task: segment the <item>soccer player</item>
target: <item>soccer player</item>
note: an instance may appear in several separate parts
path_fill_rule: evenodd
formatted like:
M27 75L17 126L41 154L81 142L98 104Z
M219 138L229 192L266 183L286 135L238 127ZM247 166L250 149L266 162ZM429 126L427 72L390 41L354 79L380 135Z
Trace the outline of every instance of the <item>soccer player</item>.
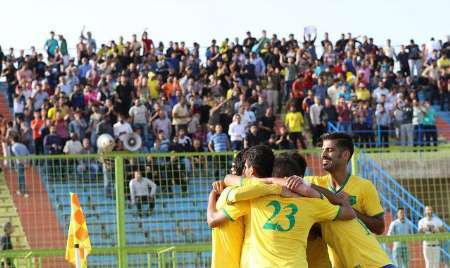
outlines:
M306 243L309 230L315 222L326 220L341 219L351 219L355 216L349 204L343 201L342 207L331 205L328 201L318 198L282 198L278 196L272 195L253 200L249 202L244 201L225 206L224 211L231 221L249 214L251 209L251 254L246 255L243 248L242 259L248 258L250 267L307 267L306 256ZM274 176L283 177L300 173L297 163L289 158L283 157L275 160ZM264 177L258 169L264 161L260 161L248 154L244 171L245 177ZM218 221L222 220L220 215L216 215ZM250 226L246 225L246 229Z
M248 267L247 261L249 257L242 257L247 256L250 246L250 217L243 217L229 220L229 216L224 208L227 207L226 200L232 187L227 187L220 195L219 199L217 199L219 193L213 189L209 195L207 217L208 225L213 228L212 239L212 267ZM270 148L263 146L254 146L246 151L244 154L241 152L240 158L236 157L235 166L238 176L241 162L245 158L250 154L252 159L257 159L259 174L268 178L272 171L274 156ZM281 190L279 186L273 185L274 194L280 194Z
M212 268L228 267L231 268L246 267L244 263L241 264L241 251L243 247L244 237L245 232L244 225L244 218L240 218L233 221L225 221L220 225L213 221L211 216L212 212L220 213L226 204L227 197L232 189L236 187L229 186L222 191L222 189L213 190L210 194L208 204L208 224L213 227L212 232ZM236 155L232 165L232 174L241 176L244 168L245 156L247 149L245 149ZM256 191L261 195L280 194L283 189L277 185L269 185L263 188L259 187ZM271 170L272 163L269 162L268 168ZM246 231L250 233L250 228ZM243 248L246 249L248 244Z
M323 146L321 156L323 168L330 174L319 177L306 177L305 180L309 180L314 184L329 189L335 194L348 199L356 213L358 219L353 221L343 222L322 223L321 228L323 239L327 242L329 255L331 261L334 267L354 267L360 265L363 267L389 267L391 262L384 251L379 244L372 232L379 234L383 233L384 227L383 211L376 189L370 181L356 176L351 176L347 170L347 165L351 158L354 150L352 139L350 136L344 133L332 133L322 135ZM319 188L314 189L321 191Z

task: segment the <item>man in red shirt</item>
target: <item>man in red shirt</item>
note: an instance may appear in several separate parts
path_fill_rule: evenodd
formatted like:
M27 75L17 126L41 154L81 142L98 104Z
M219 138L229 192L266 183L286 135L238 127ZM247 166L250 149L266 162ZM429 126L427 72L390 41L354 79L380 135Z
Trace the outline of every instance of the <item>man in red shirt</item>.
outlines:
M34 114L34 118L31 122L32 134L33 143L34 151L35 154L42 154L43 152L43 139L41 135L41 129L44 124L44 119L42 119L39 111L35 111Z

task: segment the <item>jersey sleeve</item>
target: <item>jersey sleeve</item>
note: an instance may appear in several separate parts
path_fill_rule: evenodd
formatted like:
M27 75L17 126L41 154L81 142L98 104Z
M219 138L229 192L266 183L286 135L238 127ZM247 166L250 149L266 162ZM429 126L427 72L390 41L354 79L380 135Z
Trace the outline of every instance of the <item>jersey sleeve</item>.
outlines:
M230 221L234 221L241 217L246 215L249 214L250 210L250 202L248 201L243 201L233 204L225 204L222 208L221 210Z
M384 210L382 206L376 189L374 185L369 181L367 181L366 186L365 184L364 189L363 202L362 206L364 211L360 212L371 217L374 216L379 216L384 214Z
M227 203L232 204L236 202L245 200L249 200L257 198L268 195L280 195L282 188L280 185L272 184L266 184L257 180L253 179L243 179L241 182L241 186L233 188L227 195Z
M336 219L339 215L341 208L340 206L332 205L329 201L325 199L313 198L306 199L310 202L313 207L312 209L315 213L316 220L319 221L331 221Z

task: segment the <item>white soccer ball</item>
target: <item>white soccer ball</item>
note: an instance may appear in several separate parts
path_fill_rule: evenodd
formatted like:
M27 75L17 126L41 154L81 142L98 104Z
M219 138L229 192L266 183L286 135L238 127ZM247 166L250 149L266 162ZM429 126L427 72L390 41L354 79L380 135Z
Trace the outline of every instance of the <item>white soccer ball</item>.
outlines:
M110 152L114 149L115 143L114 139L111 135L107 134L101 134L97 139L97 147L100 153L101 152Z

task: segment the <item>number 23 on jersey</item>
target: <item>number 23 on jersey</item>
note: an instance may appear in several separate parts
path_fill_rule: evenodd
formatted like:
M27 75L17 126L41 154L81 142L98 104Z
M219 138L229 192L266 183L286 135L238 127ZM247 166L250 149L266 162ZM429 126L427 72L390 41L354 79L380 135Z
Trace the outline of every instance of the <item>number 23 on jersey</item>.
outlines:
M263 229L276 231L285 232L290 231L295 225L295 216L298 211L298 207L294 203L290 203L282 208L279 201L272 200L265 206L275 208L270 218L266 222L263 226ZM288 226L282 226L276 218L280 214L286 218L287 218L289 223Z

